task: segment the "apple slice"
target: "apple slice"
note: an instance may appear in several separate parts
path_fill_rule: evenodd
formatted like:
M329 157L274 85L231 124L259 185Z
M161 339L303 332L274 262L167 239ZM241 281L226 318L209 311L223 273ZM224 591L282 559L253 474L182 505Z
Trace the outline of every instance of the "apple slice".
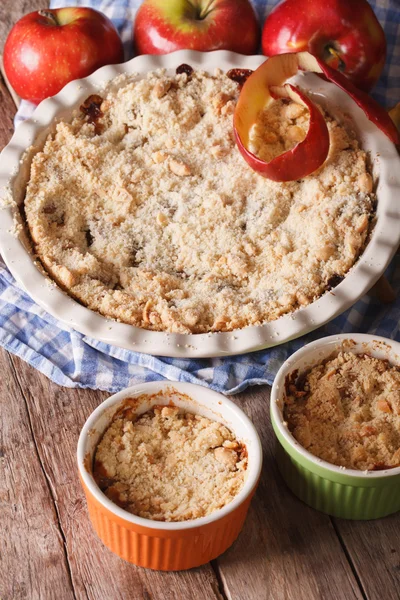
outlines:
M309 112L309 127L305 138L290 150L285 152L268 162L262 160L248 150L242 143L235 129L236 137L239 149L245 159L251 167L265 177L275 181L282 182L300 179L310 174L319 168L325 160L329 151L329 132L323 116L315 104L299 89L294 86L287 84L283 86L272 86L268 89L271 99L287 98L305 107Z
M385 133L394 144L400 144L400 136L395 125L385 110L369 96L355 87L346 77L307 52L300 52L276 55L269 58L253 73L249 77L244 84L237 103L234 116L234 129L236 141L240 152L251 167L264 176L277 181L287 181L301 178L311 173L322 164L326 158L325 149L325 142L318 137L323 131L316 116L312 119L305 139L293 149L267 163L248 150L250 131L260 112L266 109L273 100L270 88L282 87L286 80L295 75L299 69L314 72L323 76L349 94L365 113L369 120ZM295 91L306 107L316 115L315 110L319 111L306 96L297 89ZM298 156L294 161L293 156L294 152L299 152L301 156L310 161L297 164ZM313 157L323 150L317 167L318 160ZM297 147L304 143L302 149ZM294 169L290 174L290 168Z

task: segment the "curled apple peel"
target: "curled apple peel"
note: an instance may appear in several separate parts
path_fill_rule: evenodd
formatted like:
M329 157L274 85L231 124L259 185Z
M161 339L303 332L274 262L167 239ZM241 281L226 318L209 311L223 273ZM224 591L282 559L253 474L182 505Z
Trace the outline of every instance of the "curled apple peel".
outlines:
M299 62L299 68L304 71L309 71L317 73L324 76L327 80L336 85L348 94L364 112L369 120L375 124L394 144L400 144L400 135L392 120L385 109L378 104L372 97L365 92L359 89L342 73L334 69L308 52L298 52Z
M318 169L324 163L329 151L329 132L324 117L314 103L297 87L287 84L283 86L270 86L269 91L271 99L286 98L304 106L309 112L309 126L305 138L290 150L283 153L268 162L264 161L253 154L238 142L241 153L253 169L269 179L280 182L290 181L302 178Z
M270 95L275 99L282 98L287 98L298 104L303 105L309 112L309 126L305 139L297 144L294 148L272 160L271 164L276 162L278 167L281 161L283 164L280 169L282 175L287 172L289 166L291 173L291 179L299 179L305 176L300 174L306 169L311 173L317 170L325 161L328 155L330 143L328 127L323 115L318 108L308 97L305 93L298 88L289 84L282 86L270 86ZM280 181L288 181L281 178Z
M239 96L234 115L234 123L235 133L241 144L246 148L249 142L249 134L251 127L256 121L258 114L272 102L272 97L269 90L270 86L281 86L298 71L299 66L296 54L281 54L269 58L252 73L245 82Z
M307 52L299 52L272 56L250 75L242 88L234 114L234 131L237 144L242 156L253 169L266 177L275 181L288 181L302 178L312 173L324 163L329 150L329 136L325 121L315 104L297 88L283 84L300 70L318 73L348 93L376 126L382 130L393 143L398 144L400 140L399 132L385 110L369 96L355 87L347 78ZM308 109L310 113L310 123L305 139L290 150L268 162L259 158L248 149L250 131L260 112L265 109L274 101L274 96L293 98ZM324 126L320 123L324 120Z

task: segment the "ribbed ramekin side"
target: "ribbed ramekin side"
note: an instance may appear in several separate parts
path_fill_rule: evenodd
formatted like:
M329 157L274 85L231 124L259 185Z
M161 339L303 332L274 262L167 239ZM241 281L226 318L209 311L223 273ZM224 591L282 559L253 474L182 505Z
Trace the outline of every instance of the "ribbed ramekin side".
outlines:
M116 554L127 561L142 567L158 570L172 571L188 569L206 563L220 555L234 542L243 526L250 503L251 497L246 498L236 509L223 518L197 528L168 531L142 527L136 528L130 521L126 523L96 501L85 487L90 518L93 526L100 538L107 547Z
M318 475L299 463L293 456L289 455L279 442L277 442L277 459L280 471L285 481L294 494L311 507L328 514L341 518L363 520L380 518L391 514L400 510L400 482L394 483L390 480L376 480L376 486L364 486L357 481L353 485L340 483L329 478Z

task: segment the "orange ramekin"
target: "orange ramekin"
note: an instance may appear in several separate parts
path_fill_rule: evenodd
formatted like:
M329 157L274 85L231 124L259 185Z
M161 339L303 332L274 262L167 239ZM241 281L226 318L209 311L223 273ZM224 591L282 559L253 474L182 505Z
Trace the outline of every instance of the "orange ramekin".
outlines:
M103 543L118 556L138 566L159 570L183 570L202 565L219 556L234 542L243 526L251 499L257 486L262 466L262 452L260 440L252 422L235 404L220 394L204 387L186 383L150 382L128 388L110 397L93 412L84 425L79 438L77 455L80 478L86 496L90 518L93 526ZM229 504L207 516L182 522L161 522L139 517L126 511L110 501L97 485L92 474L93 457L98 443L116 413L128 398L137 398L145 394L146 398L133 409L140 415L156 405L173 403L187 411L224 423L247 448L248 456L247 476L243 488ZM165 400L153 395L165 390Z

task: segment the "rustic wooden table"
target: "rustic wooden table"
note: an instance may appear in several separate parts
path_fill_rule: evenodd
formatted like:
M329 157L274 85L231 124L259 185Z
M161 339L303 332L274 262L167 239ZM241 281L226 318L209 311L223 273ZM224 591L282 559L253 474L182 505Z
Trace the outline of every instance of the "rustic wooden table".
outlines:
M79 432L87 416L108 395L102 392L61 388L19 359L0 349L0 465L1 546L0 557L0 600L39 599L151 600L173 599L196 600L284 600L336 600L361 599L400 600L400 515L369 522L354 522L335 519L310 509L291 494L278 473L274 458L274 437L268 417L269 387L254 388L233 398L257 425L263 443L264 464L261 482L251 507L244 529L235 543L224 555L203 567L180 573L162 573L137 568L117 558L103 546L92 530L76 469L75 452ZM2 0L0 4L0 39L3 43L9 28L22 14L46 5L46 0ZM0 148L7 143L12 133L15 108L2 80L0 82Z

